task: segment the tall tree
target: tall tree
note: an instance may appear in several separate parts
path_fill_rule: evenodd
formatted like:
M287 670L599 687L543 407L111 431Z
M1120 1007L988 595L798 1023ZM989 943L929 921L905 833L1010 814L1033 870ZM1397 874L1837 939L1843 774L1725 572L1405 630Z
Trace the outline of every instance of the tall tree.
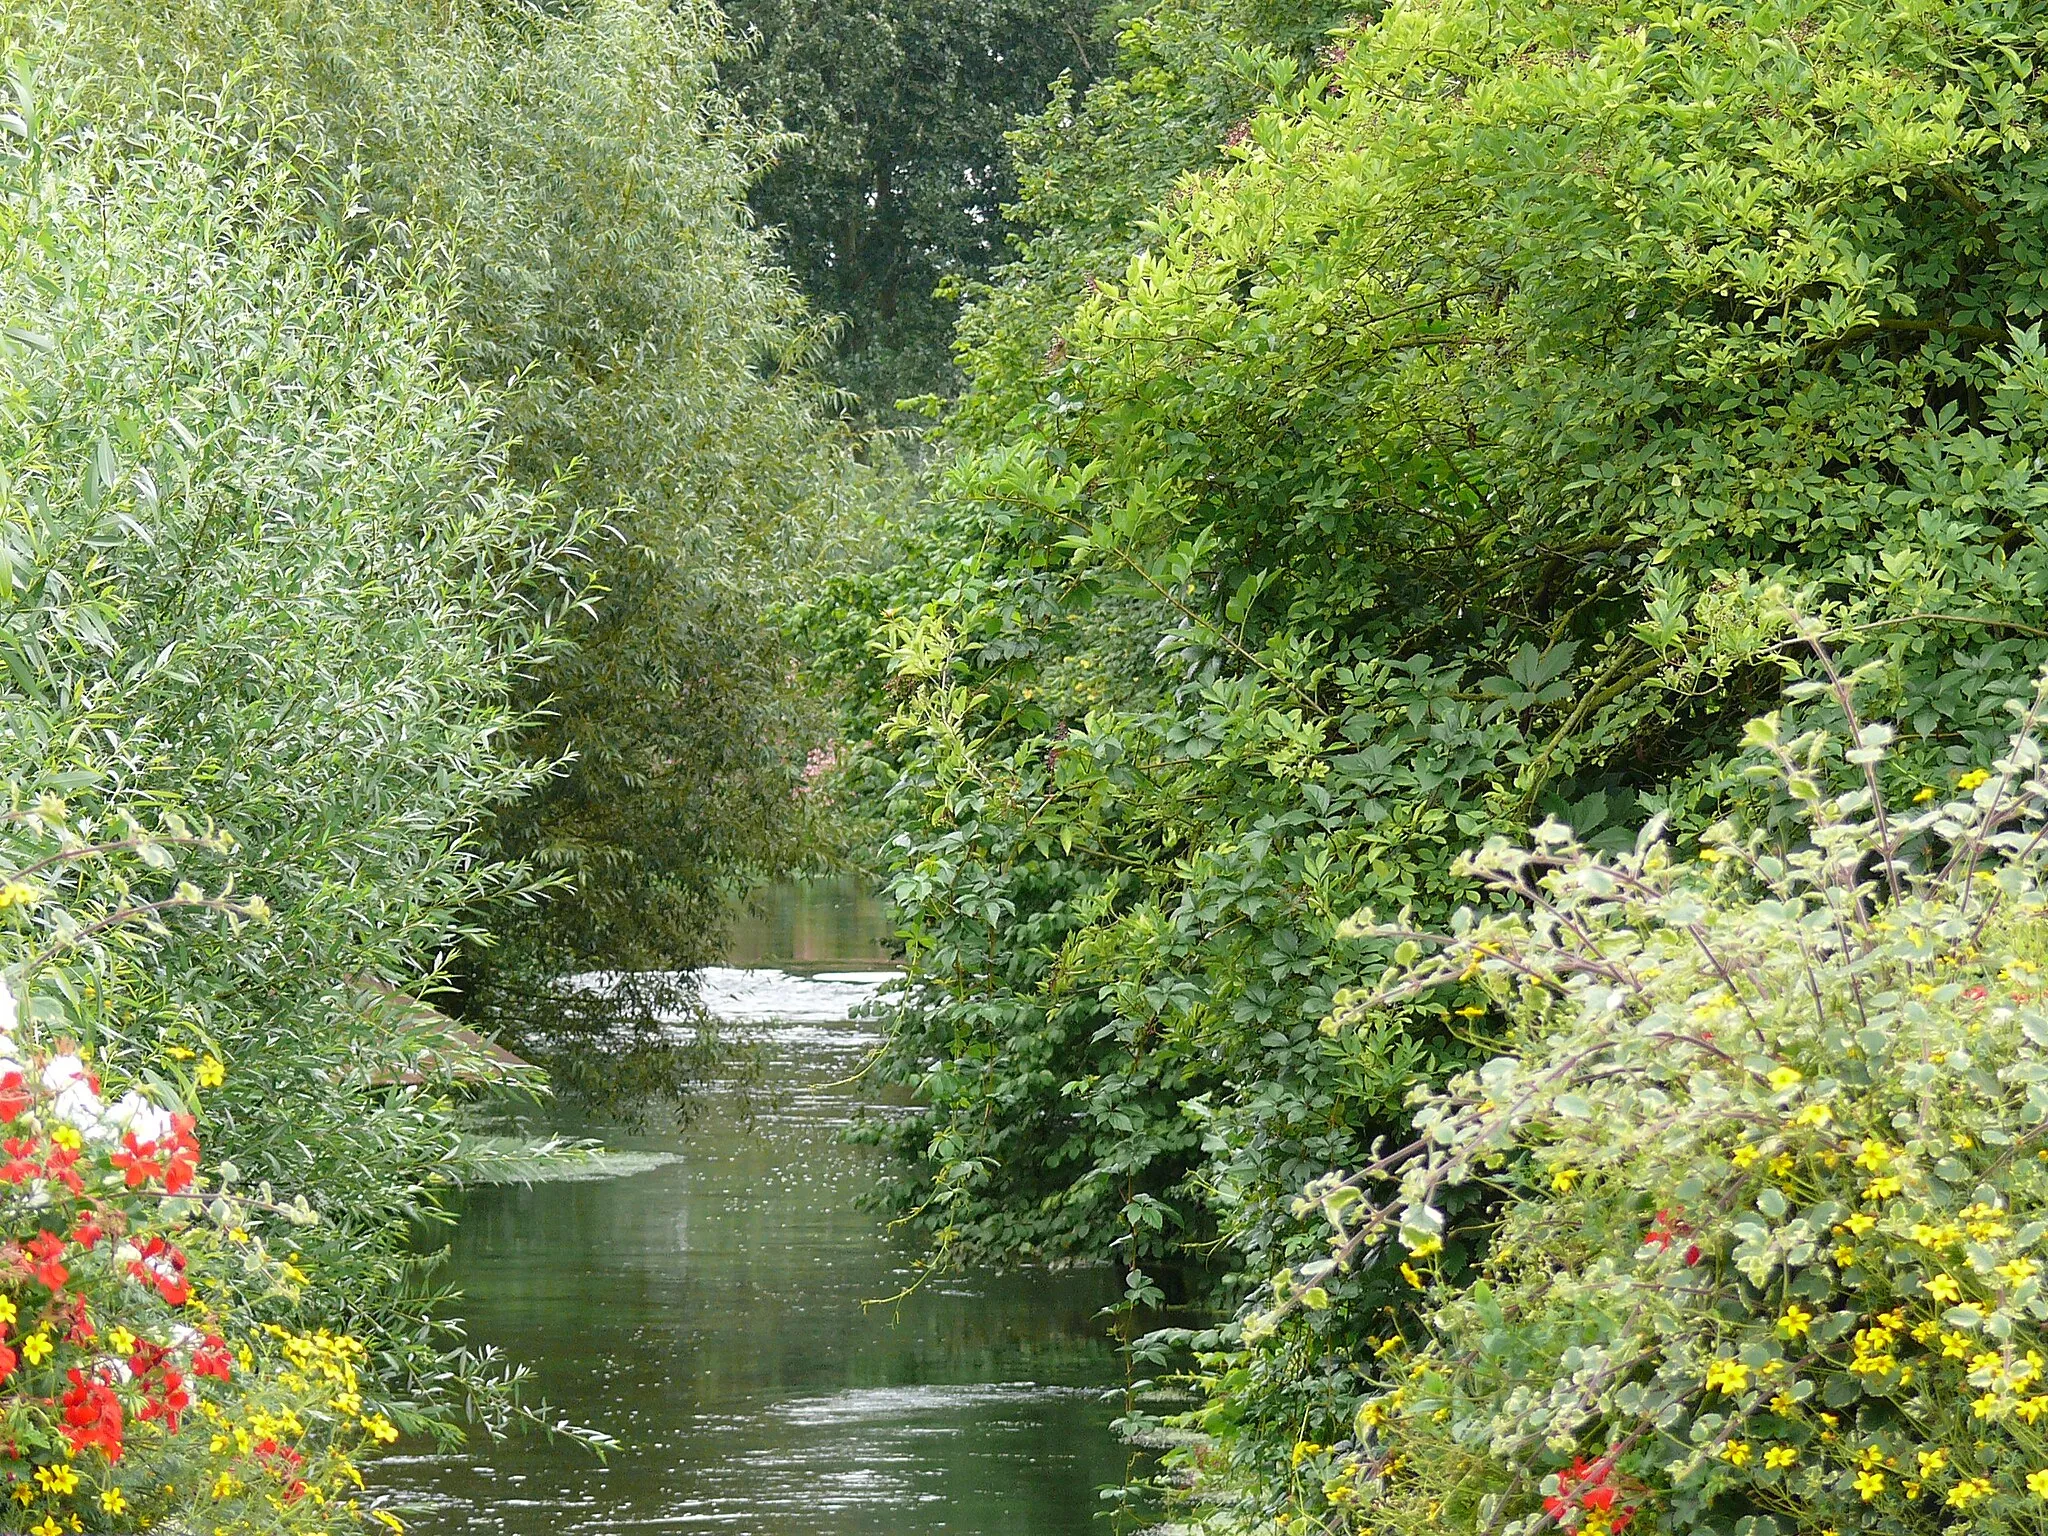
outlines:
M1043 108L1049 84L1065 74L1085 83L1106 61L1108 47L1093 36L1101 0L894 0L881 8L857 0L734 0L726 9L743 50L723 67L726 81L748 107L798 136L754 187L751 204L764 223L783 229L790 266L816 306L845 318L835 376L874 413L885 413L900 395L952 391L956 377L948 354L960 283L984 277L1005 253L1005 207L1016 191L1004 135L1016 119Z

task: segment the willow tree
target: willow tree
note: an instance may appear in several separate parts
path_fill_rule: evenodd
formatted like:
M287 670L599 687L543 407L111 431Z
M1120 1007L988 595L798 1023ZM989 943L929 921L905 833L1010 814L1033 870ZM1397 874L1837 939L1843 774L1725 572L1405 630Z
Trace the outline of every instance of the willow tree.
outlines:
M745 197L779 141L736 112L714 86L725 37L712 6L600 0L568 9L315 0L279 7L238 0L181 0L180 5L112 7L149 67L198 86L222 76L279 109L278 142L352 189L328 211L352 247L440 253L456 286L451 349L461 374L498 403L493 436L510 476L581 533L564 574L579 590L546 666L522 679L519 751L541 780L535 793L500 805L481 846L540 875L552 889L478 907L440 957L458 985L449 1002L591 1090L672 1087L687 1066L669 1026L690 1012L682 971L715 955L733 896L809 852L811 819L800 771L826 732L775 614L860 538L870 495L809 371L822 335L748 210ZM669 978L627 1002L558 984L582 970L663 971Z

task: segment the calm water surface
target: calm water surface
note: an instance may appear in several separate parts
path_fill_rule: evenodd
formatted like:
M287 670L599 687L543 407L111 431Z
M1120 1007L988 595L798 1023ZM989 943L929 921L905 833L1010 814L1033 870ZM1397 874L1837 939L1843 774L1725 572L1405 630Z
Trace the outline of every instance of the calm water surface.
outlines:
M419 1533L723 1532L736 1536L1064 1536L1107 1530L1096 1490L1124 1478L1127 1456L1107 1427L1121 1406L1122 1371L1096 1314L1117 1292L1112 1274L972 1274L934 1283L893 1306L863 1306L911 1283L905 1252L856 1201L876 1176L873 1154L841 1144L836 1133L874 1093L855 1079L876 1038L846 1013L876 986L871 925L810 892L828 927L772 911L750 938L755 962L811 952L801 975L763 962L708 973L705 994L767 1053L768 1087L715 1101L680 1135L606 1138L618 1147L669 1154L674 1160L626 1178L477 1191L454 1237L453 1273L473 1337L534 1366L539 1391L561 1412L621 1441L604 1463L573 1445L530 1437L455 1454L398 1454L382 1462L376 1482L409 1502L408 1527ZM817 972L820 958L861 966Z

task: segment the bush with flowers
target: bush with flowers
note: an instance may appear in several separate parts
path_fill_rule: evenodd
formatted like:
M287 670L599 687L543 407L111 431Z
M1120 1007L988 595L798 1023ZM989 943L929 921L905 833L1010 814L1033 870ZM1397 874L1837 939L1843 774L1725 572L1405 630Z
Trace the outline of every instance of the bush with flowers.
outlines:
M1526 848L1494 842L1467 862L1503 903L1460 912L1445 935L1374 929L1403 943L1396 967L1353 1011L1475 990L1511 1022L1506 1053L1418 1099L1413 1141L1307 1191L1331 1227L1330 1257L1283 1273L1243 1329L1251 1352L1316 1325L1337 1275L1388 1250L1417 1294L1413 1320L1380 1342L1347 1440L1296 1446L1296 1502L1280 1529L1424 1533L1819 1532L2038 1531L2048 1527L2048 778L2035 728L2048 695L2046 675L2004 759L1963 776L1957 796L1892 808L1879 789L1889 729L1856 721L1852 676L1814 685L1838 703L1845 730L1789 735L1776 715L1750 726L1753 772L1784 790L1803 835L1714 827L1693 859L1679 858L1653 824L1626 856L1598 857L1553 823ZM1493 1193L1485 1262L1456 1276L1443 1261L1448 1197L1477 1188Z
M225 1063L208 1055L182 1084L151 1073L117 1086L79 1039L120 996L115 980L157 933L194 918L237 928L264 915L264 906L166 875L177 851L226 852L225 837L193 834L175 818L153 831L128 818L78 819L53 795L24 810L0 812L8 868L0 877L0 1299L0 1528L39 1536L148 1529L232 1533L328 1532L359 1525L401 1526L364 1496L351 1451L398 1435L393 1423L365 1403L358 1375L366 1350L354 1338L286 1326L309 1283L290 1235L316 1220L306 1202L238 1188L236 1169L204 1160L197 1098L223 1082ZM130 863L167 888L136 890Z

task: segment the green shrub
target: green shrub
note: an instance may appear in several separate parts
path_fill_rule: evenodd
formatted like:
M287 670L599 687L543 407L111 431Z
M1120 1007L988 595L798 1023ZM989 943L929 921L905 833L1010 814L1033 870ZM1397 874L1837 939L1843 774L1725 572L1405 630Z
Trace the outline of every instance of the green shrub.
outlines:
M1553 821L1523 847L1496 840L1462 866L1506 907L1461 908L1441 938L1379 929L1403 945L1400 962L1370 995L1348 1001L1333 1028L1420 994L1457 998L1510 1020L1503 1053L1418 1099L1411 1141L1307 1190L1332 1232L1328 1257L1284 1272L1241 1331L1249 1356L1329 1329L1334 1271L1396 1242L1417 1310L1356 1361L1360 1397L1350 1434L1330 1445L1304 1440L1266 1485L1294 1487L1272 1530L1485 1531L1901 1532L2038 1530L2048 1508L2048 775L2038 733L2047 673L2007 755L1963 778L1957 798L1889 807L1877 789L1890 726L1785 736L1775 714L1750 725L1751 774L1783 790L1805 835L1715 825L1693 859L1678 856L1655 821L1625 854L1598 855ZM1460 1273L1444 1267L1447 1194L1477 1187L1489 1198L1484 1262ZM1794 690L1849 701L1850 680Z
M487 816L539 775L516 751L515 683L543 657L580 531L574 519L503 477L493 401L454 370L460 289L441 251L354 246L326 214L361 191L274 147L289 133L277 102L118 72L131 60L86 18L36 31L17 7L0 20L13 77L0 135L0 771L28 805L55 794L88 821L176 812L234 835L240 888L265 897L277 921L247 935L181 925L76 1001L69 1031L115 1074L132 1076L208 1051L233 1065L210 1105L209 1145L255 1179L307 1196L327 1219L303 1243L324 1284L304 1298L299 1321L350 1327L372 1340L378 1374L403 1398L407 1371L439 1372L436 1338L414 1304L416 1224L463 1169L460 1130L440 1088L389 1086L411 1043L360 1005L358 982L430 975L468 908L522 880L477 850Z
M1416 0L1355 15L1322 49L1289 50L1276 26L1199 70L1179 45L1230 6L1163 0L1128 31L1130 72L1089 97L1141 133L1133 150L1048 119L1023 177L1057 226L965 324L972 389L949 422L957 454L915 558L875 605L887 626L891 861L918 986L902 1000L888 1068L920 1090L922 1114L885 1132L906 1156L895 1198L942 1248L1119 1262L1139 1293L1212 1259L1229 1294L1321 1251L1321 1234L1289 1214L1297 1190L1400 1122L1407 1089L1486 1052L1485 1024L1434 1002L1324 1036L1337 993L1384 965L1391 943L1345 924L1364 905L1438 925L1474 892L1457 852L1559 817L1597 848L1623 848L1660 811L1681 848L1755 792L1733 769L1744 721L1775 705L1798 646L1760 591L1808 588L1846 665L1882 659L1871 707L1897 722L1888 786L1943 794L2004 741L2003 698L2024 694L2047 651L2045 504L2041 118L2031 79L2048 9L2034 3L1891 5L1756 0L1709 12L1530 0ZM1406 1288L1391 1266L1363 1266L1332 1287L1336 1328L1246 1364L1228 1407L1283 1465L1296 1439L1331 1439L1356 1392L1347 1364Z

